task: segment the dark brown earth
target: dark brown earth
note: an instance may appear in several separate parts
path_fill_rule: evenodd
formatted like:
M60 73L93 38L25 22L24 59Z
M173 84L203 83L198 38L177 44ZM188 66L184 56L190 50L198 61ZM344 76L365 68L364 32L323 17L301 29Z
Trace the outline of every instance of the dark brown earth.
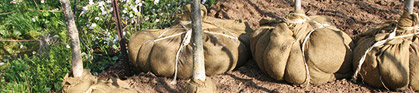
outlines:
M302 0L302 6L307 11L307 15L319 15L326 16L332 19L336 26L352 37L354 37L358 34L367 30L368 29L386 21L397 20L400 16L402 12L403 6L402 0L320 0ZM378 88L374 88L370 87L366 84L360 83L354 83L347 79L339 80L318 86L312 85L310 87L293 85L287 83L282 81L276 81L260 71L254 61L250 61L245 65L234 70L234 71L219 75L209 76L217 85L218 92L248 92L252 93L257 92L389 92L389 90ZM289 11L293 10L293 0L221 0L209 9L209 16L225 19L240 19L249 23L253 29L257 28L259 20L263 18L277 19L285 16ZM127 70L128 66L123 65L122 61L107 69L107 71L102 73L99 77L106 78L111 76L120 78L129 83L131 87L143 93L166 92L182 92L187 80L179 80L177 84L171 85L170 83L173 78L158 77L149 72L144 72L136 73L132 70ZM415 10L418 10L419 3L415 1ZM413 92L410 90L405 90L402 92Z

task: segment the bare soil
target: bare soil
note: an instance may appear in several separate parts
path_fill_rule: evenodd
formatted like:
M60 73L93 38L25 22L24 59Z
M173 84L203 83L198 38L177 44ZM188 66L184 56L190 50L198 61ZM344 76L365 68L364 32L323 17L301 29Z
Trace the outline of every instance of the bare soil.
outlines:
M398 0L302 0L303 9L307 11L306 15L321 15L331 18L337 27L345 32L352 37L367 30L368 29L386 21L397 20L403 11L403 2ZM271 78L267 75L261 72L254 61L250 60L247 64L233 71L218 75L209 76L217 85L218 92L251 92L249 93L260 92L390 92L391 90L370 87L366 84L360 83L354 83L347 79L338 80L321 85L300 86L289 84L283 81L278 81ZM253 29L259 27L259 20L263 18L276 19L283 17L294 9L293 2L295 0L221 0L211 7L208 14L211 16L224 19L228 19L241 20L249 23ZM125 63L121 61L120 62L109 68L98 77L105 79L108 77L118 77L129 83L131 87L143 93L168 92L183 92L183 87L189 80L178 80L177 84L169 84L173 78L159 77L149 72L136 72L132 70L134 67L123 65ZM415 1L415 10L418 10L419 3ZM401 92L413 92L410 90L405 90Z
M398 20L400 16L403 12L403 4L402 0L336 0L302 0L302 6L306 11L306 15L320 15L325 16L332 19L333 23L340 29L344 31L353 38L357 34L386 21ZM295 0L219 0L210 10L208 14L211 16L219 18L241 20L249 22L249 23L253 29L259 27L259 20L264 18L271 19L277 19L286 16L290 11L294 10L293 1ZM417 10L419 3L415 2L415 10Z

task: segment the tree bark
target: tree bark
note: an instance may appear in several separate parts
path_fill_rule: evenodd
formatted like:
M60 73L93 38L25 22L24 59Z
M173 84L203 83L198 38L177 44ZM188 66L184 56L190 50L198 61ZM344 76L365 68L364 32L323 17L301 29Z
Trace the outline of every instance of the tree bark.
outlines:
M79 77L82 75L83 71L83 65L81 55L81 53L79 39L78 31L75 24L74 15L71 9L70 2L69 0L60 0L61 4L62 5L64 14L66 21L68 33L68 35L70 38L71 45L70 43L72 54L72 68L73 76L75 77Z
M192 36L193 42L192 40L193 52L193 72L191 80L186 84L185 88L185 92L188 93L217 93L217 91L215 83L209 78L206 79L205 69L204 56L203 44L202 37L202 32L201 13L201 7L200 0L192 0L191 4L191 8L192 32Z
M405 5L405 10L409 12L411 14L413 14L414 2L414 0L405 0L405 1L404 5L405 3L404 7Z
M301 10L301 0L295 0L295 9L296 11Z
M192 28L193 46L194 51L193 52L193 60L194 62L193 67L193 78L194 80L198 80L205 81L206 76L205 71L204 58L204 54L202 38L202 30L201 17L200 0L192 0L191 4L192 3L191 7L192 11L191 15L192 23Z

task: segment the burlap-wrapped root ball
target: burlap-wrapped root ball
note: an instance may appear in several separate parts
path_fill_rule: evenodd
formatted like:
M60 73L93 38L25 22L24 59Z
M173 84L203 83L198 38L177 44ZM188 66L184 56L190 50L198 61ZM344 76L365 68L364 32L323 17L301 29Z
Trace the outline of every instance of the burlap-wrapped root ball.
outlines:
M265 25L255 30L255 31L251 36L251 50L254 58L262 72L264 72L276 80L284 80L290 83L295 84L311 83L314 84L321 84L344 77L349 75L351 71L351 61L352 48L354 45L351 38L345 33L335 27L327 18L319 16L313 16L307 17L304 13L304 11L298 11L289 13L284 20L278 21L272 21L261 20L261 25Z
M401 19L397 22L393 21L391 22L387 22L369 30L357 36L360 39L357 41L357 45L354 51L354 60L353 64L356 71L354 77L355 81L358 75L362 81L372 86L377 87L384 87L396 90L409 88L410 87L414 90L419 90L419 45L417 33L418 15L405 12L401 17Z
M176 71L179 78L184 79L189 78L192 74L193 61L191 35L192 33L190 17L190 4L184 7L185 14L181 15L180 22L166 29L155 29L136 32L131 37L128 45L129 57L136 67L142 71L150 71L159 76L171 77L175 75ZM218 74L233 70L235 67L245 64L251 56L249 48L249 36L246 32L253 31L245 23L233 20L223 20L210 17L206 17L206 10L204 6L201 6L203 18L202 19L203 43L205 62L206 74L211 75ZM176 62L178 63L176 67Z

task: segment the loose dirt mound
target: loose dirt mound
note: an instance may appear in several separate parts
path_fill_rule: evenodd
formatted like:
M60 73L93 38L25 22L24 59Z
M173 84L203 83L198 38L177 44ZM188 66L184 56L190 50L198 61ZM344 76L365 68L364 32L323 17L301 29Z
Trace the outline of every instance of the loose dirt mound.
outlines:
M403 3L398 0L365 0L361 1L357 0L303 0L302 5L307 12L308 15L321 15L329 17L338 28L344 31L353 38L357 34L365 31L369 28L386 21L397 20L402 12ZM217 85L217 89L221 92L252 92L319 92L371 92L388 91L384 89L372 88L363 83L358 84L352 83L347 79L339 80L322 85L308 87L291 85L284 82L277 81L271 78L267 75L261 72L254 61L249 61L247 64L231 72L219 75L209 76ZM240 19L249 22L253 29L257 28L259 20L263 18L277 19L285 16L289 11L293 10L293 0L220 0L209 10L209 16L226 19ZM169 84L172 78L158 77L151 73L141 72L140 74L136 74L122 65L123 62L119 62L100 75L103 78L112 76L121 78L130 83L131 87L137 90L145 93L154 92L182 92L185 84L188 80L179 80L177 84L173 85ZM418 4L416 1L415 6L415 10L418 10ZM408 92L411 90L404 90Z

